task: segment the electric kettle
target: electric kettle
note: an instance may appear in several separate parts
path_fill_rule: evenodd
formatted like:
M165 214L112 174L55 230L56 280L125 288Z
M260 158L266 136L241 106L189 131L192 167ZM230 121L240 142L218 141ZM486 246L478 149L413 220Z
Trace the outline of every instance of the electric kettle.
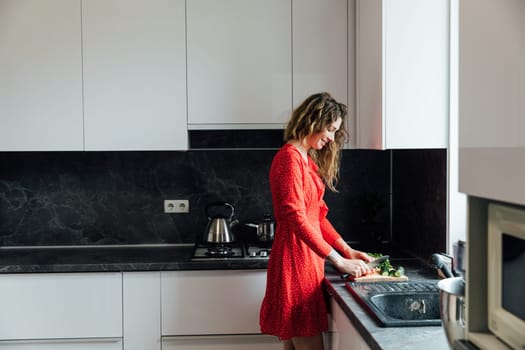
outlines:
M220 244L231 243L235 242L235 236L231 228L239 222L234 219L234 208L231 204L224 202L213 202L206 205L205 212L209 220L204 237L204 243Z

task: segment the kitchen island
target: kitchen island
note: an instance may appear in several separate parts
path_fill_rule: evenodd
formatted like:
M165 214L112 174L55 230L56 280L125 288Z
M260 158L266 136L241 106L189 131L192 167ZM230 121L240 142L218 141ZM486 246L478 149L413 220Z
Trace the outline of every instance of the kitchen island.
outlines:
M266 260L248 258L196 261L192 261L193 244L180 244L167 246L153 246L69 248L0 248L0 277L18 276L27 277L33 273L37 277L50 276L82 278L84 272L87 276L108 274L119 283L110 282L116 287L123 283L125 296L139 288L147 287L145 293L154 298L161 292L156 286L162 278L171 276L179 281L188 281L201 283L214 278L216 283L224 278L238 278L232 275L237 270L251 280L250 286L261 280L263 284L257 287L257 298L261 297L264 287L264 271L268 265ZM376 322L348 291L338 273L331 266L327 264L325 284L332 301L337 303L357 332L371 349L414 350L446 350L448 347L443 329L439 326L425 327L380 327ZM433 279L437 276L434 270L413 259L402 262L410 279ZM190 341L170 330L166 330L168 335L162 337L157 329L150 334L153 341ZM280 344L268 343L262 338L253 338L257 341L262 341L261 348L278 348ZM139 292L140 301L158 309L158 301L143 298ZM105 338L118 339L126 339L126 334L110 334ZM128 284L134 286L129 291L125 290ZM127 304L125 299L122 304L125 310ZM254 310L254 320L259 310ZM193 274L197 274L198 280L194 280ZM141 310L144 315L147 310ZM156 313L151 319L156 319Z

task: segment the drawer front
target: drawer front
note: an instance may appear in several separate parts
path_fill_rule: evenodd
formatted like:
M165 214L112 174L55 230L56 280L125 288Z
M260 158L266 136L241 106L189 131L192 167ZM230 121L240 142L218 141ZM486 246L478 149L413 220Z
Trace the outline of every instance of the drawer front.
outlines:
M122 339L118 338L119 339L93 339L95 340L87 339L58 340L22 341L0 341L0 349L3 350L122 350Z
M243 350L247 349L254 350L281 350L283 346L278 338L265 335L232 335L228 336L210 336L172 337L167 337L162 340L162 349L165 350Z
M163 272L161 276L162 324L162 335L233 334L260 333L259 322L259 310L265 290L266 278L266 270L220 270L218 271L187 271Z
M80 273L78 274L39 274L5 275L0 276L0 339L5 340L64 338L89 338L93 337L106 338L122 337L122 279L120 273Z
M76 339L74 340L47 340L35 341L0 341L0 349L3 350L122 350L122 339L107 339L85 340Z

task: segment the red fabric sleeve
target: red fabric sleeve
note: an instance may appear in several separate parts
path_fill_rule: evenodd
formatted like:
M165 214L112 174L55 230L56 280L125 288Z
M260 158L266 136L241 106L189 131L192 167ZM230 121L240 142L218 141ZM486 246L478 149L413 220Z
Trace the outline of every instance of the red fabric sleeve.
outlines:
M270 183L273 195L278 196L274 201L276 217L278 221L283 221L287 225L293 229L294 233L310 247L315 253L324 258L331 252L332 246L324 240L322 232L309 222L307 215L306 204L306 196L317 196L317 193L305 193L304 180L304 176L310 176L306 167L298 152L282 152L279 157L275 159L271 170Z
M335 243L338 239L342 238L326 217L323 217L320 222L321 228L322 233L325 240L329 245L333 247Z

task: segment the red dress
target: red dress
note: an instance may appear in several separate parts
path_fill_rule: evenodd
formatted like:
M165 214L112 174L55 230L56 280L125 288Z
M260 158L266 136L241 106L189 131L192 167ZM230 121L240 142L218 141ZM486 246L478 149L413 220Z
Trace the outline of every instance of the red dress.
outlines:
M297 336L312 336L328 329L328 318L322 285L324 277L324 267L325 259L332 249L332 245L340 236L326 218L328 209L323 199L325 187L317 172L317 167L310 157L307 163L295 146L287 144L278 151L273 160L270 171L270 186L276 223L276 231L268 266L266 290L260 313L260 326L263 333L274 335L284 340Z

